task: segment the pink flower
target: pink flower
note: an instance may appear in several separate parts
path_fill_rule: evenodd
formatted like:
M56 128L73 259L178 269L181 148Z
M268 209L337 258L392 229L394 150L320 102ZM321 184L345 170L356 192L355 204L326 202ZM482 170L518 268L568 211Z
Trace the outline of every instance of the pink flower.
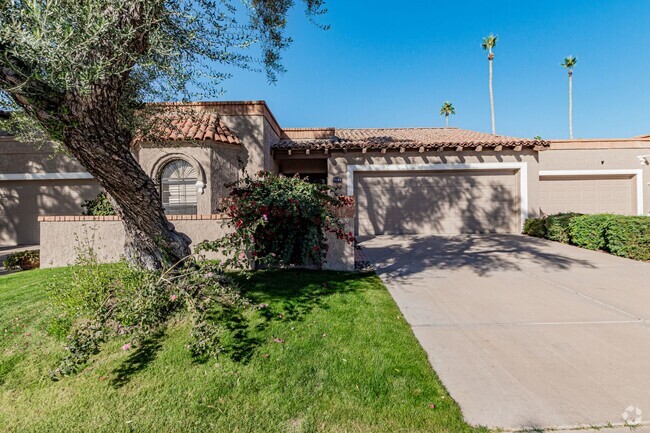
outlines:
M241 252L239 256L240 261L241 260L243 260L247 257L246 256L245 252Z
M176 301L177 299L177 295L173 294L175 295L171 295L170 300L172 301Z
M265 222L268 222L268 216L265 214L263 214L262 217Z
M122 348L123 351L127 351L127 350L131 349L132 346L131 343L126 343L128 344L123 345Z
M431 409L435 409L436 407L436 405L432 403L429 405L430 410Z
M214 272L209 272L205 275L207 279L208 278L212 278L214 274L212 273Z
M259 304L258 308L260 309L264 309L268 307L268 304L264 303L260 303L262 304Z
M262 355L262 357L267 358L269 358L269 354L267 353L266 353Z
M283 344L286 342L282 339L278 338L274 338L273 341L276 343Z

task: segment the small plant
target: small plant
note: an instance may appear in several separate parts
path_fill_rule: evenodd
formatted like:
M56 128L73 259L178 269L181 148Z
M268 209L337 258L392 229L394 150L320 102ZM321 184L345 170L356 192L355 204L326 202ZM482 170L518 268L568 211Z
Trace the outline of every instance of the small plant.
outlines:
M313 184L296 177L285 177L266 172L259 172L257 178L248 177L228 186L232 188L230 195L224 202L225 209L230 219L227 224L234 229L233 233L213 242L205 242L199 245L199 250L219 251L227 255L226 266L245 267L252 261L255 265L276 266L311 266L320 267L325 261L328 249L327 234L331 233L338 238L350 243L355 240L352 232L347 231L345 224L337 215L336 210L352 204L351 198L338 196L334 188L326 185Z
M10 255L4 260L3 265L5 269L12 270L29 270L41 267L40 266L40 250L28 250L14 253Z
M82 215L93 216L108 216L115 215L115 211L107 196L105 192L100 192L95 199L86 200L82 206L86 209L85 210Z

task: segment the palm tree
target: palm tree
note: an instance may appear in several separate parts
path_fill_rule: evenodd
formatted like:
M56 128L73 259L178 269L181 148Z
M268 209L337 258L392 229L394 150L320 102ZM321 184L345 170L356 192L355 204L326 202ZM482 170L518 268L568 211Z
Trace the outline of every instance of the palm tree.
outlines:
M454 108L452 103L448 101L445 101L442 106L440 110L440 116L444 115L445 117L445 127L448 127L448 122L449 116L450 114L455 115L455 108Z
M560 65L568 70L569 84L569 127L570 139L573 139L572 113L572 81L573 69L577 62L577 58L571 55L564 58L564 62L560 64Z
M494 99L493 94L493 69L492 62L494 58L494 54L492 51L496 44L498 36L497 36L491 34L484 38L481 45L483 49L488 51L489 71L489 86L490 100L491 112L492 134L496 134L495 121Z

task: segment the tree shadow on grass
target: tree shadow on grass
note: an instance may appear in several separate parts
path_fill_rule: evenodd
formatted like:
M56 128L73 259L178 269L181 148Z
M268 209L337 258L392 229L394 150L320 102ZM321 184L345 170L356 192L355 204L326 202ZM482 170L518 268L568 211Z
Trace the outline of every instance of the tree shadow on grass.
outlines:
M229 308L222 311L220 318L227 331L223 338L222 343L224 348L222 352L236 362L243 363L247 363L253 355L255 349L261 342L259 338L253 336L250 331L250 321L239 309Z
M240 279L239 282L242 286L246 296L254 302L268 304L268 307L263 308L258 312L264 320L255 327L259 331L263 331L272 321L298 322L303 321L315 308L328 309L327 297L337 294L360 291L364 289L353 283L367 277L368 273L351 273L324 271L312 271L296 270L294 271L270 271L258 272L248 279Z
M150 363L154 361L159 351L162 347L162 342L165 335L164 328L142 341L141 345L136 348L120 366L114 371L115 375L110 384L115 388L120 388L128 383L133 375L147 368Z
M208 319L223 325L225 332L221 335L222 353L237 363L247 364L255 351L264 341L260 336L273 322L302 322L314 309L328 309L327 298L335 294L358 292L367 288L354 283L368 276L368 273L343 273L323 271L284 271L259 271L247 277L242 275L235 276L235 280L241 287L244 294L259 308L250 314L236 308L222 308ZM119 388L128 383L133 375L145 369L156 357L161 348L164 337L164 329L142 342L114 372L115 376L111 383L114 388ZM195 357L193 362L200 363L207 361L210 357ZM261 303L269 306L260 307Z

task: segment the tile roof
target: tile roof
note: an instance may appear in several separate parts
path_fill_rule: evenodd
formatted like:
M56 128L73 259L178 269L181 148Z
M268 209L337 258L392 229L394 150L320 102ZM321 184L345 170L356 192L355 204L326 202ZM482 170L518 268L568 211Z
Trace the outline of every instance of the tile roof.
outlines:
M475 148L479 146L486 148L493 148L497 146L512 147L520 146L527 147L549 147L548 141L519 138L497 135L455 128L368 128L366 129L332 129L334 135L328 138L306 138L304 133L305 129L285 129L285 137L275 144L273 149L361 149L365 148L376 149L386 148L391 149L405 148L409 149L451 147Z
M210 141L233 144L241 144L241 140L236 133L222 122L218 114L214 112L187 110L182 111L181 110L154 116L149 132L141 135L141 141Z

